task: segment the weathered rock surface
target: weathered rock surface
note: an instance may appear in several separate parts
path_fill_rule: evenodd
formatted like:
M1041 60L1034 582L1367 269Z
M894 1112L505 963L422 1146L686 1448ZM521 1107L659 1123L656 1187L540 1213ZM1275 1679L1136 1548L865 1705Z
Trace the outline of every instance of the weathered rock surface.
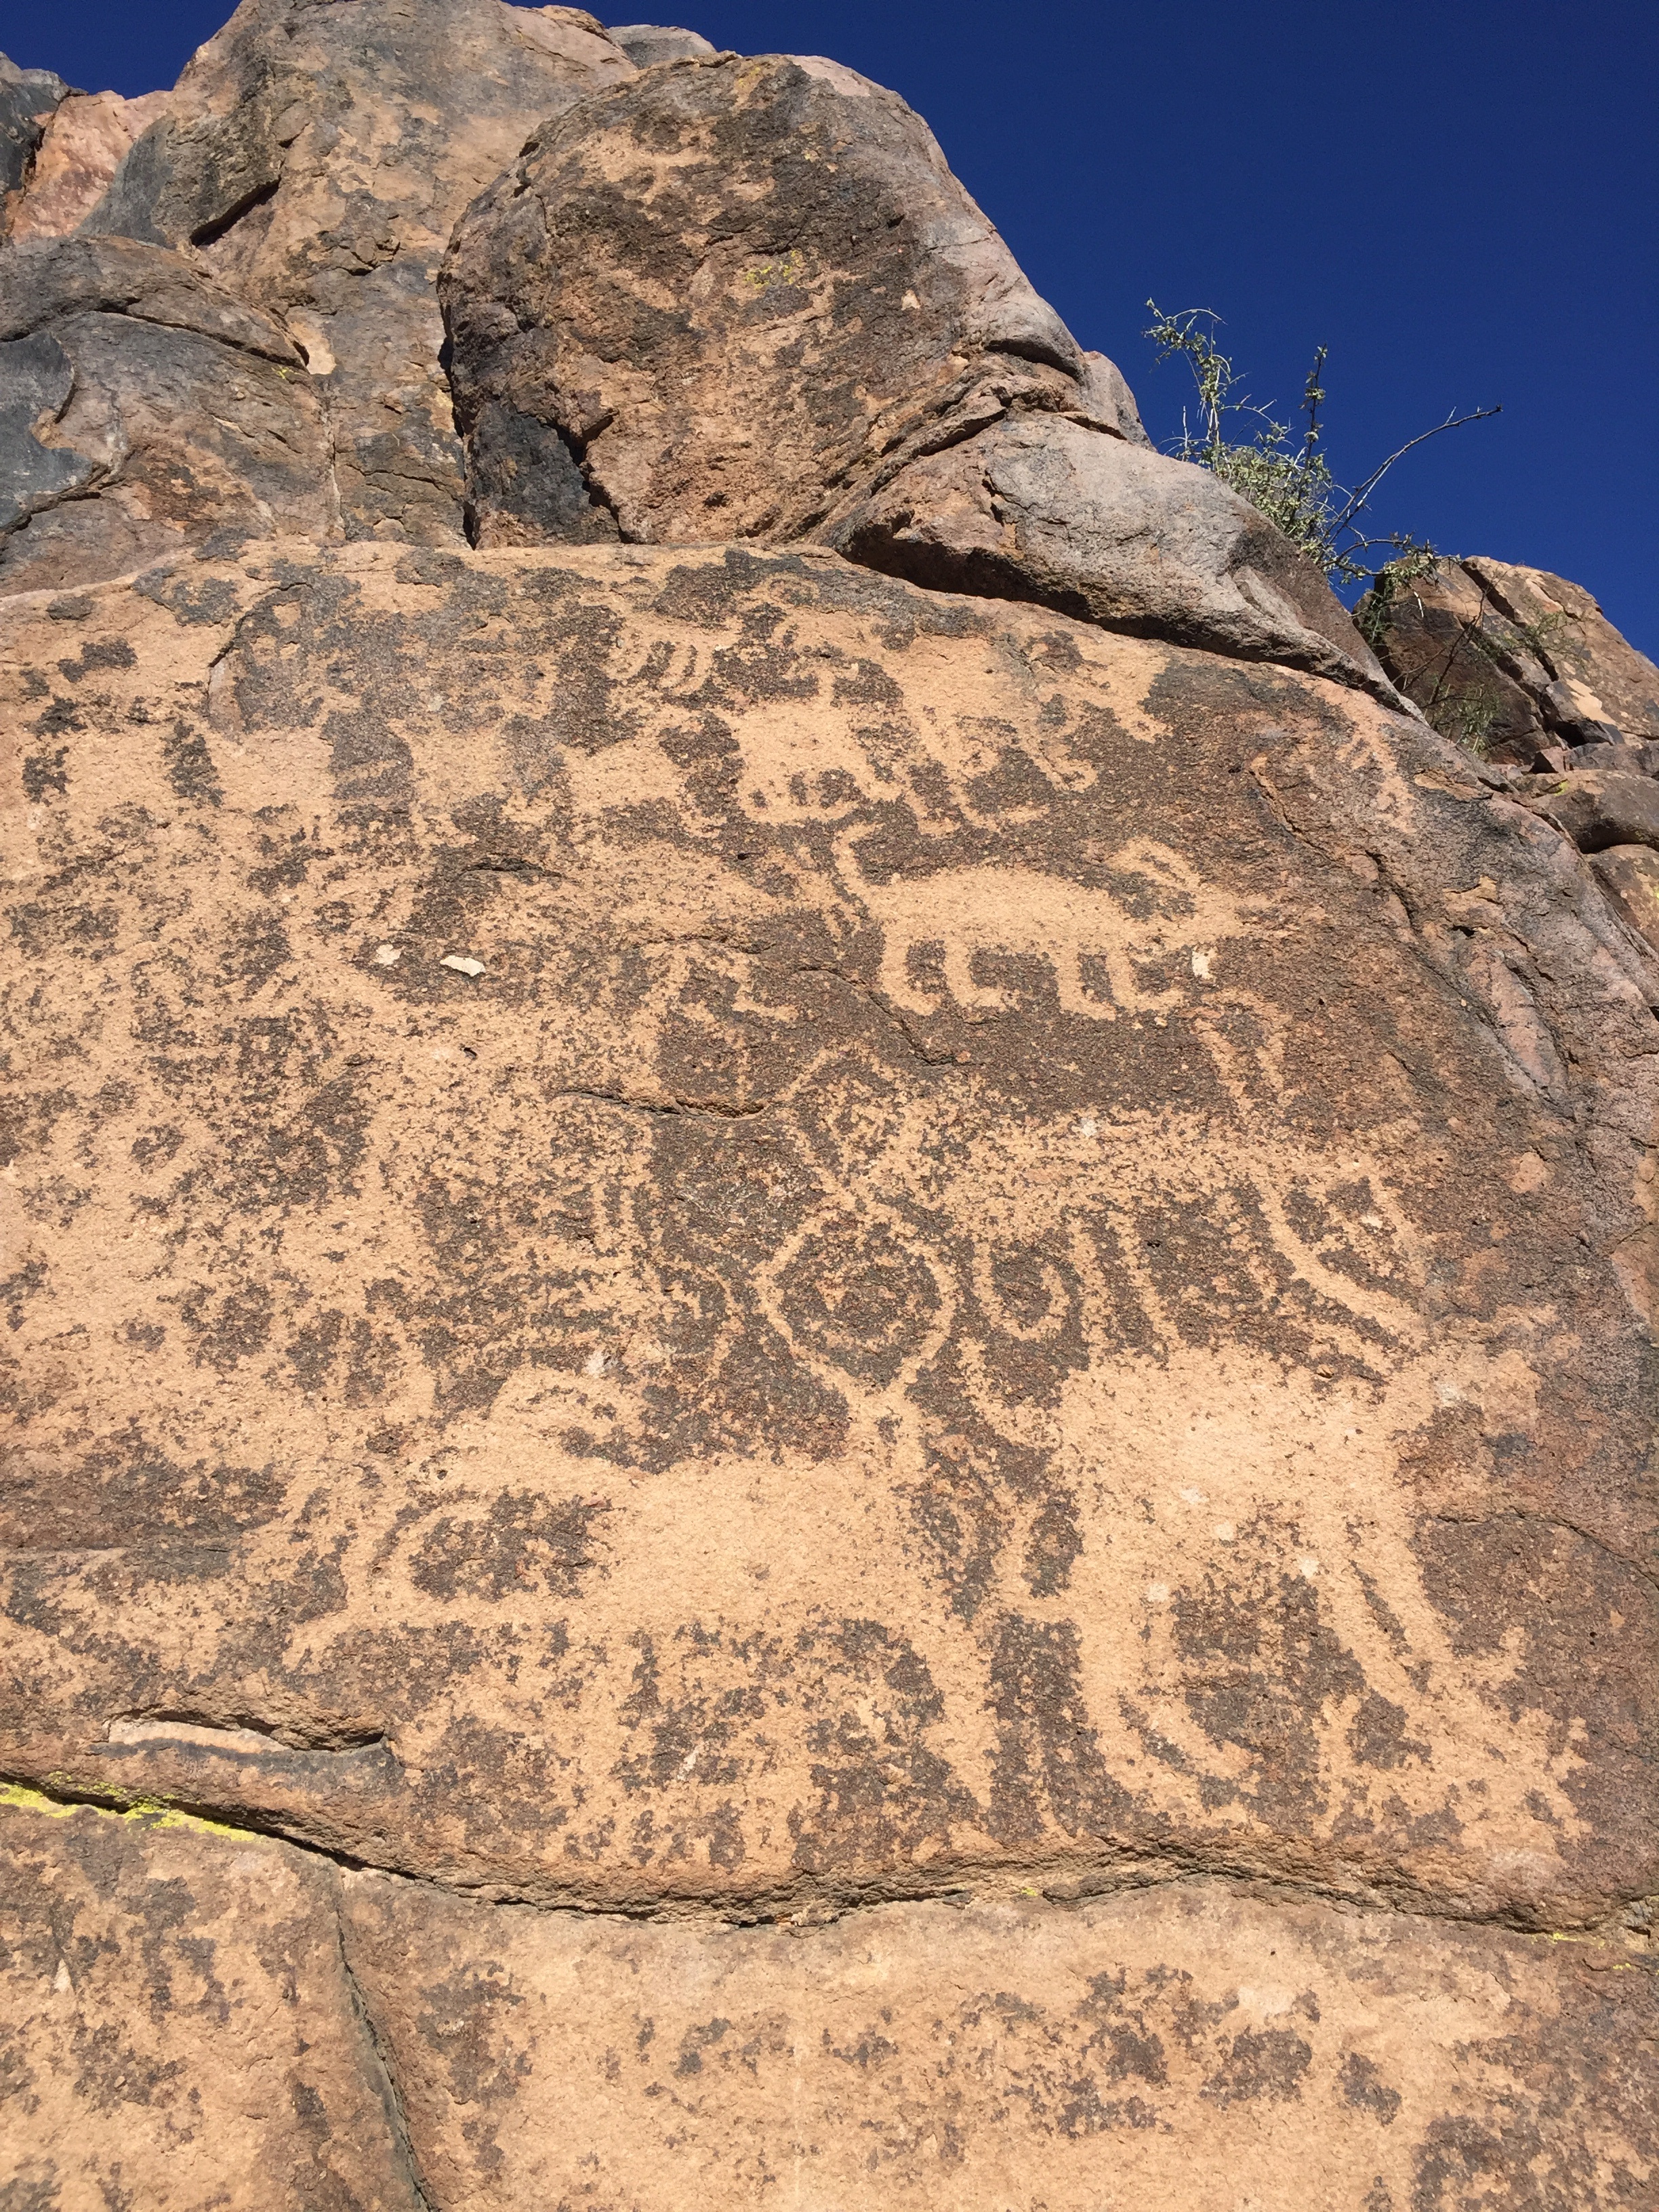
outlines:
M1287 663L1386 691L1382 674L1322 577L1247 505L1206 472L1150 452L1121 377L1102 356L1085 356L948 168L927 127L897 97L836 64L809 58L718 56L653 70L555 117L460 222L441 279L477 543L487 547L615 537L641 543L814 541L928 586L1036 600L1117 628Z
M1533 771L1510 776L1510 793L1562 830L1587 856L1609 855L1597 871L1622 919L1650 946L1659 947L1659 916L1648 890L1648 855L1659 842L1659 670L1613 629L1588 592L1551 574L1483 559L1440 562L1436 573L1372 598L1362 616L1389 674L1437 726L1498 765Z
M1594 854L1610 848L1659 847L1659 783L1644 774L1595 769L1559 775L1542 775L1522 779L1516 787L1518 797L1568 836L1583 853Z
M1352 677L1356 636L1347 616L1301 556L1265 520L1201 470L1147 450L1130 450L1074 422L1026 416L1004 421L975 438L914 463L831 533L851 558L933 586L1039 602L1115 629Z
M1651 843L1613 844L1593 854L1592 866L1617 909L1645 941L1659 952L1659 853Z
M1555 726L1569 731L1587 721L1611 724L1631 741L1659 739L1659 667L1636 649L1607 621L1595 600L1583 587L1542 571L1480 557L1465 562L1491 602L1531 639L1553 681L1545 694L1547 710Z
M534 125L591 88L634 74L634 65L588 14L573 8L520 9L496 0L352 0L322 7L298 0L245 0L228 25L191 60L161 118L135 144L84 228L198 253L203 267L251 303L278 317L301 348L327 403L345 534L431 542L461 541L461 460L440 357L443 333L431 289L436 265L458 213L514 155Z
M54 590L135 570L187 544L304 533L320 538L339 535L325 410L298 353L275 322L246 306L175 254L123 238L82 238L11 249L5 256L0 319L0 589Z
M1056 1908L1035 1896L860 1912L828 1929L710 1930L672 1923L626 1928L443 1899L367 1875L344 1883L348 1939L410 2106L411 2141L434 2202L494 2211L549 2203L744 2207L780 2202L934 2208L1252 2205L1312 2212L1395 2206L1640 2204L1659 2168L1650 2056L1659 2017L1651 1974L1617 1950L1412 1920L1353 1920L1318 1905L1273 1903L1204 1883Z
M666 61L686 58L717 52L711 43L696 33L678 27L647 24L607 27L608 35L641 70Z
M52 114L71 89L52 71L20 69L4 55L0 53L0 237L3 234L14 198L21 190Z
M0 2185L9 2205L74 2211L127 2203L170 2212L210 2205L261 2212L414 2212L416 2202L388 2081L365 2025L343 1949L337 1881L327 1864L262 1837L213 1830L179 1816L114 1815L0 1790L0 2030L7 2093L0 2129Z
M1467 562L1425 607L1490 636L1522 757L1601 769L1536 778L1474 760L1410 715L1272 532L1200 475L1152 455L1112 364L1075 349L902 104L832 64L657 51L690 35L477 0L253 0L191 65L76 236L49 235L96 179L88 117L32 107L0 281L0 854L11 959L0 976L0 2203L9 2212L617 2212L886 2203L973 2212L1646 2210L1656 2192L1659 1509L1654 1458L1659 855L1639 661L1556 580ZM468 212L447 276L477 550L465 545L431 276L453 216L520 152Z
M9 1474L8 1771L73 1796L167 1799L380 1867L544 1904L770 1913L982 1886L1121 1885L1211 1868L1449 1916L1639 1934L1656 1881L1650 1254L1643 1194L1658 988L1557 833L1449 767L1441 743L1341 688L863 574L835 557L613 549L464 556L289 545L15 607L6 696L30 702L14 848L15 974L8 998L21 1225L8 1346L26 1429Z
M1436 573L1367 600L1361 617L1387 671L1399 686L1446 733L1477 745L1494 762L1559 769L1578 765L1607 765L1599 750L1608 744L1641 745L1659 737L1659 669L1612 627L1588 592L1548 573L1480 558L1441 562Z
M163 91L129 100L107 91L93 95L68 94L44 125L32 160L0 234L14 242L69 236L96 208L135 141L168 109L171 96Z
M1303 2212L1379 2205L1641 2205L1659 2160L1650 2100L1654 1977L1625 1948L1389 1916L1355 1917L1208 1881L1060 1903L1031 1893L856 1912L835 1923L757 1929L684 1920L650 1924L482 1905L374 1874L343 1874L284 1844L169 1816L70 1811L15 1790L0 1814L6 1932L0 1987L18 2035L9 2084L14 2202L101 2207L127 2191L148 2206L514 2212L551 2203L728 2207L853 2201L1095 2211L1105 2174L1139 2206L1235 2201Z

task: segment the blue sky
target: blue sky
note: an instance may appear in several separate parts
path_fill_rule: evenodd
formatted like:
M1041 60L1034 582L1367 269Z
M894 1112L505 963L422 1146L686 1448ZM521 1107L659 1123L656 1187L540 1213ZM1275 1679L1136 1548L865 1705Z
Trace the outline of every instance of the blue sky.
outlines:
M1451 408L1502 402L1502 417L1439 438L1397 469L1376 510L1379 524L1426 535L1445 551L1486 554L1553 569L1586 585L1637 644L1659 658L1659 437L1654 408L1659 346L1659 9L1651 0L1439 0L1366 7L1194 0L1184 7L1052 4L1039 11L929 0L709 0L689 11L692 27L736 50L828 52L897 89L929 119L955 167L1082 342L1110 352L1130 379L1154 438L1175 434L1184 392L1178 363L1153 370L1142 302L1215 307L1255 396L1293 411L1313 347L1327 343L1330 459L1348 481ZM223 20L225 0L112 5L111 0L0 0L0 49L91 89L147 90L172 82L191 50Z

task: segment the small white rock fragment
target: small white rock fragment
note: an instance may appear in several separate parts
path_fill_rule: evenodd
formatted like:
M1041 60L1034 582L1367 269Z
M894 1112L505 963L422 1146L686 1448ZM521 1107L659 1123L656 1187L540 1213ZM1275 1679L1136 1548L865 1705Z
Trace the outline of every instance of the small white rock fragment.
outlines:
M1195 948L1191 952L1191 970L1195 978L1207 979L1211 972L1212 952L1209 949Z
M443 957L440 964L472 978L481 975L485 972L485 963L469 956L450 955Z
M386 968L397 963L400 957L400 948L394 944L383 943L376 948L374 957L375 963Z

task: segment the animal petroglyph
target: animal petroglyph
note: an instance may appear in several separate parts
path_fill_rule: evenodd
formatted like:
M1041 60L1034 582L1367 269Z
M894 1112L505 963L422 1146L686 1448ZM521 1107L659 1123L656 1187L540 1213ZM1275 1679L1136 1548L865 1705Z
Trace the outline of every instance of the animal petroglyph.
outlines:
M1142 973L1150 969L1168 975L1172 961L1183 957L1189 978L1206 980L1218 944L1245 927L1234 901L1203 884L1177 854L1149 840L1133 841L1114 855L1103 872L1112 883L1097 887L1023 866L1000 865L937 870L920 877L872 882L859 866L854 828L836 839L836 866L843 885L884 933L880 986L892 1002L920 1013L938 1012L938 997L919 989L911 975L911 956L935 945L940 948L945 990L962 1006L1001 1010L1009 1004L1006 992L975 981L974 962L981 952L1044 960L1053 970L1062 1011L1092 1020L1112 1021L1121 1012L1153 1012L1182 1003L1182 983L1150 984ZM1085 962L1098 963L1110 985L1109 1000L1089 989Z

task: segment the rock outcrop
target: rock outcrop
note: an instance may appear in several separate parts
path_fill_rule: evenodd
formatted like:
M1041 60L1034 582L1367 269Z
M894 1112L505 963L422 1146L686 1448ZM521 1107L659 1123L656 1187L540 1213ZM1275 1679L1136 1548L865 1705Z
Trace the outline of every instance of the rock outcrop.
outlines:
M191 544L228 547L248 537L338 535L326 404L283 329L171 252L125 239L88 237L16 249L6 257L0 317L0 589L53 590L131 570Z
M15 195L0 227L0 237L16 242L70 236L96 209L135 142L169 107L171 96L162 92L131 100L109 92L91 95L68 94L44 122L29 161L19 170Z
M1650 1241L1642 1197L1659 990L1558 833L1451 765L1442 742L1339 686L864 574L834 556L605 546L448 555L289 544L13 605L8 696L30 702L14 850L15 1186L25 1212L7 1345L27 1425L9 1480L9 1771L63 1798L172 1804L388 1875L558 1911L693 1915L675 1942L735 1986L672 2025L702 2118L678 2152L617 2108L616 2169L636 2194L722 2203L763 2187L708 2024L757 2021L769 1952L734 1950L721 1921L856 1916L804 1954L807 1986L874 1941L921 2011L885 2035L917 2076L901 2152L921 2192L958 2137L995 2171L996 2106L927 2091L927 1963L955 1954L878 1901L976 1895L957 2001L1048 2005L1096 2127L1180 2126L1147 2174L1233 2152L1283 2100L1336 2112L1352 2052L1413 2122L1342 2121L1396 2194L1545 2063L1563 2100L1579 2066L1527 2026L1495 2078L1449 2055L1425 2075L1401 2059L1448 1919L1462 1972L1556 1989L1553 1932L1633 1972L1655 1873ZM428 2172L468 2172L467 2118L417 2051L441 2016L482 2034L490 1987L560 1987L560 1922L437 1921L398 1882L374 1893L360 1977ZM1189 2052L1126 1986L1121 2015L988 1970L1006 1913L1064 1948L1084 1896L1106 1899L1097 1973L1175 1976L1218 2022ZM1257 1956L1266 1904L1136 1906L1122 1893L1208 1873L1296 1900L1334 1982L1257 1962L1283 2013L1243 2012L1206 1930ZM583 1978L604 2048L641 1939L601 1918ZM542 2089L500 2115L499 2203L527 2203ZM1031 2118L1050 2201L1082 2201L1065 2103ZM802 1997L767 2015L780 2054L841 2035L846 2014ZM1253 2107L1237 2139L1199 2123L1213 2099ZM1111 2058L1113 2024L1152 2039L1139 2074ZM1649 2160L1638 2112L1620 2104L1620 2158ZM1369 1926L1398 1961L1376 1994Z
M926 125L895 95L821 58L726 55L655 68L556 116L459 225L441 282L477 544L487 546L619 538L637 543L823 543L869 565L940 588L1032 600L1110 626L1298 666L1387 692L1384 678L1322 578L1243 501L1210 475L1150 451L1121 375L1102 356L1085 356L956 179Z
M1550 770L1611 764L1606 748L1638 749L1659 741L1659 668L1626 641L1583 588L1545 572L1483 558L1440 562L1433 574L1370 596L1361 614L1386 668L1402 690L1441 727L1497 762Z
M1659 843L1580 854L1598 832L1402 709L1267 529L1146 449L1122 383L1038 301L903 105L830 64L653 52L681 33L465 1L255 5L199 56L77 234L3 248L5 901L0 1665L7 2203L442 2212L853 2203L1157 2212L1643 2205L1658 2179L1659 1498L1653 1471ZM513 129L509 94L546 102L461 217L444 274L475 535L460 535L462 441L440 440L439 208ZM357 409L379 347L433 398L394 511ZM331 255L358 217L396 234L358 309ZM1538 668L1633 718L1627 690L1550 640ZM1614 775L1549 778L1605 811Z
M691 58L698 55L713 54L716 50L708 40L694 32L673 27L641 24L608 27L608 35L641 70L662 62Z
M160 116L135 143L82 228L196 252L210 272L281 322L301 349L326 396L343 533L425 542L460 541L462 482L431 281L456 216L543 120L590 88L634 74L634 65L591 16L574 8L520 9L496 0L444 0L441 7L384 0L316 7L302 0L245 0L224 30L195 55Z
M1597 868L1626 921L1659 949L1659 913L1648 892L1651 851L1659 842L1659 667L1628 643L1583 588L1545 572L1483 558L1440 562L1433 574L1402 585L1388 581L1360 610L1390 676L1437 727L1495 765L1510 768L1509 790L1603 863Z
M0 236L3 236L7 221L27 178L48 125L57 108L71 90L54 72L40 70L21 70L4 55L0 55Z

